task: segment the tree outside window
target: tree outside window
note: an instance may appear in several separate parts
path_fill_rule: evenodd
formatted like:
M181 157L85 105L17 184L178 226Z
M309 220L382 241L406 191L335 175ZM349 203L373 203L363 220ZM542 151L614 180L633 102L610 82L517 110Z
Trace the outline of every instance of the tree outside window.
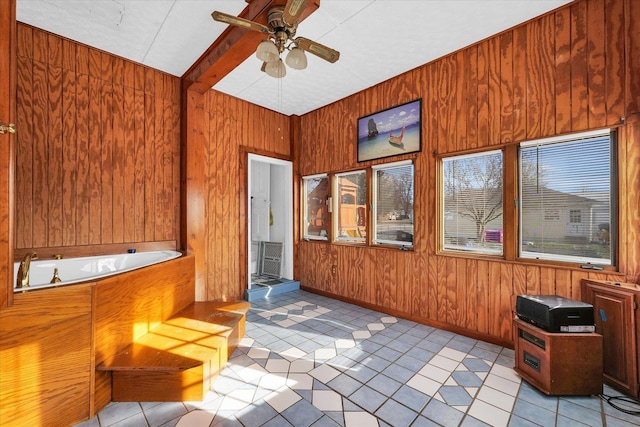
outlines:
M502 217L503 213L503 157L501 151L493 151L484 153L458 156L443 159L443 239L445 249L459 251L501 254L503 237Z

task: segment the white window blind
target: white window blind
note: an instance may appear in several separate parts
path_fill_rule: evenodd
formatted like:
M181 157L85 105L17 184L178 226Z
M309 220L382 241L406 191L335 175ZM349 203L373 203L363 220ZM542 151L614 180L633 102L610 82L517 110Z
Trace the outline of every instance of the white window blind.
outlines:
M395 245L412 248L414 236L414 167L411 161L405 161L371 167L373 171L373 222L373 243Z
M614 258L612 240L613 232L615 228L612 204L612 145L610 132L606 130L575 135L569 137L527 142L520 145L519 205L520 209L520 257L529 258L594 264L611 265Z

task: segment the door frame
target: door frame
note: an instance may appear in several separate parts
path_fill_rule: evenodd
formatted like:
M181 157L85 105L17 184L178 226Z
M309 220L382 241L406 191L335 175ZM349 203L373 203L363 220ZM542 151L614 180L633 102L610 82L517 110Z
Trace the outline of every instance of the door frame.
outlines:
M259 154L248 152L246 158L247 164L246 182L245 202L247 207L246 212L246 221L242 221L245 229L246 239L244 243L246 256L244 258L246 262L244 266L245 276L243 283L246 287L246 289L250 289L251 283L251 211L251 191L252 161L267 163L277 166L285 167L286 169L284 186L288 187L289 191L284 193L286 194L284 212L285 210L284 222L291 225L286 228L284 245L285 269L282 275L291 276L287 278L293 279L294 265L294 246L293 248L294 234L293 171L293 162L290 160L271 156L267 154Z

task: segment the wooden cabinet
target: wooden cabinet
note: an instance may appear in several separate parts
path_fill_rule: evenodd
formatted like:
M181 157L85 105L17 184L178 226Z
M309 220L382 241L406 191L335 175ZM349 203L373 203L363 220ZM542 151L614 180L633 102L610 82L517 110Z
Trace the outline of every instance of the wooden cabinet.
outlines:
M542 392L548 395L596 395L602 393L603 376L602 371L602 335L595 333L552 333L514 318L515 356L515 365L514 370L524 379Z
M640 295L640 286L634 284L616 283L605 281L582 279L582 300L593 305L597 332L603 336L604 358L603 362L604 382L629 396L640 397L639 388L639 371L638 344L640 337L637 326L640 319L637 306Z

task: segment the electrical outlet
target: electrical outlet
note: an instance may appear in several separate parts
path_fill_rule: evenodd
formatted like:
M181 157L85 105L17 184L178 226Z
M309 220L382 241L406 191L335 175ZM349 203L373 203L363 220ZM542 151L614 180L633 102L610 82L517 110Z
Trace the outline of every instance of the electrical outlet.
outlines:
M337 269L336 265L332 265L331 270L332 274L335 275L337 274Z

